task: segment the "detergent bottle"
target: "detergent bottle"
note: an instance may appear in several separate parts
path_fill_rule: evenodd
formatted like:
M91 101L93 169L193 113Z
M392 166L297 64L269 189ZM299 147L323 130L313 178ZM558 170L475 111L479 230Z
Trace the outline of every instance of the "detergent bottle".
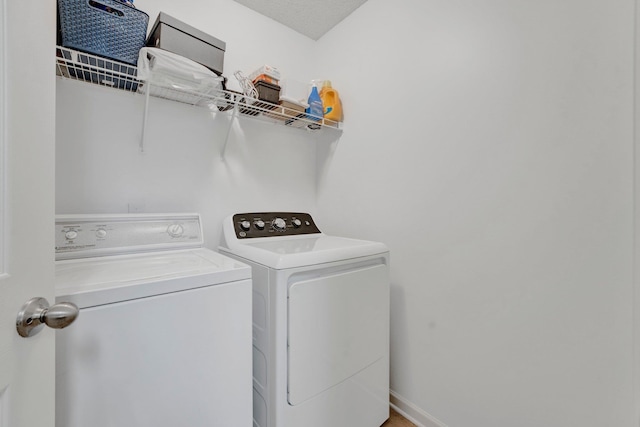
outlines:
M320 121L323 116L323 108L322 101L319 94L315 81L312 81L312 87L311 92L308 98L308 106L305 111L309 116L309 118L315 121Z
M325 80L322 88L320 92L320 96L324 109L324 118L332 121L339 122L343 121L343 116L342 107L338 92L331 87L331 81Z

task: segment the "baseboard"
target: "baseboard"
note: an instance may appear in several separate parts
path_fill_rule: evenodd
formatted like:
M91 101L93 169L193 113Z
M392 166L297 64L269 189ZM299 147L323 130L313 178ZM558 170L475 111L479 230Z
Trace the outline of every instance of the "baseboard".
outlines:
M432 416L422 410L406 399L390 389L390 406L407 419L419 427L447 427L446 425Z

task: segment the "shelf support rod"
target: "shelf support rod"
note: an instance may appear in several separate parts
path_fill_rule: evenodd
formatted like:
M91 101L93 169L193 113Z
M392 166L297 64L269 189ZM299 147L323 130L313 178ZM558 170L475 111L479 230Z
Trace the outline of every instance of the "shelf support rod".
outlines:
M229 121L229 122L226 133L225 140L222 151L221 157L224 159L225 157L228 141L234 121L237 116L238 107L236 103L233 109L233 112Z
M148 109L150 93L151 89L149 83L145 82L146 87L145 94L145 105L144 109L143 114L142 133L139 147L141 153L144 153L144 148L146 129L147 127Z

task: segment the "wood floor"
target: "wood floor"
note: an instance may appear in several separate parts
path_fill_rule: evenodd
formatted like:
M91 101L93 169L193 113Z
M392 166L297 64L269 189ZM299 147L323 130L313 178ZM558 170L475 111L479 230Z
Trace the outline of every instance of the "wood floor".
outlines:
M390 409L390 418L380 427L414 427L416 425L409 421L392 409Z

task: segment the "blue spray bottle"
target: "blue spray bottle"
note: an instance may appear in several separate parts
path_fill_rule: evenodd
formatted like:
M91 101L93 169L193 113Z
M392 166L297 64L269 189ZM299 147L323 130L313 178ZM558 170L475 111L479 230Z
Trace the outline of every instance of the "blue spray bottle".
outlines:
M312 87L311 92L308 98L308 106L305 112L307 113L307 118L316 121L320 121L323 117L323 106L322 101L317 88L315 81L312 81Z

